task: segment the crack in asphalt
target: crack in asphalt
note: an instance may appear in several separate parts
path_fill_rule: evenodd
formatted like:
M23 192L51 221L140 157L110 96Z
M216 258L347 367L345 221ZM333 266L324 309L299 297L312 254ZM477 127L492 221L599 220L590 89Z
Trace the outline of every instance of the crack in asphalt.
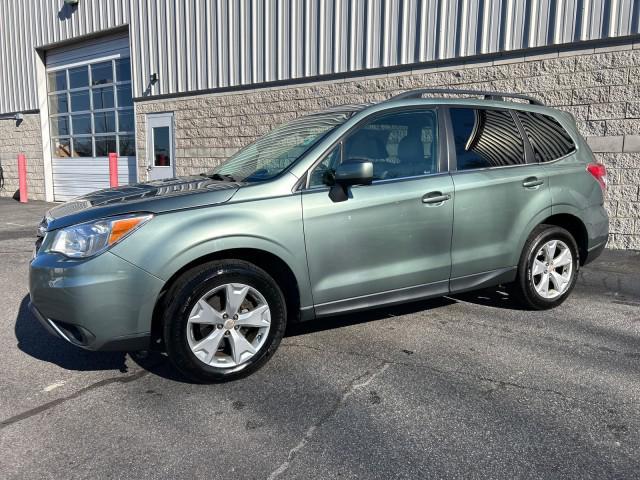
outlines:
M70 400L75 399L93 390L115 383L121 383L123 384L135 381L150 373L145 370L140 370L134 374L104 379L87 386L67 396L56 399L41 405L8 418L0 422L0 430L21 421L44 412Z
M298 444L289 450L286 460L282 463L268 476L268 480L273 480L285 473L300 450L305 446L315 433L315 431L335 415L348 398L358 390L367 386L377 377L383 373L389 366L390 362L384 362L373 372L368 371L352 380L347 388L342 395L328 412L323 415L319 420L311 425L305 432L302 438Z
M440 375L456 375L463 376L477 380L495 384L497 388L484 393L489 393L500 388L509 387L541 393L546 393L558 396L568 401L572 401L602 407L606 405L596 402L592 402L579 398L569 396L562 392L555 390L524 385L509 381L506 381L484 376L461 370L445 370L437 368L427 364L400 361L381 358L373 355L356 352L337 350L329 350L308 345L302 344L290 344L282 344L280 348L285 347L291 347L304 348L320 352L336 354L343 354L361 357L385 362L386 365L395 365L413 368L424 368Z

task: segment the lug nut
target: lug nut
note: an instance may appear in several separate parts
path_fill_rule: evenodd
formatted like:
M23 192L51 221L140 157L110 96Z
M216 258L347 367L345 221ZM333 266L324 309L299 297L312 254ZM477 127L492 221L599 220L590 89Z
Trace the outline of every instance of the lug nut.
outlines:
M228 314L224 313L223 315L223 319L228 319Z
M233 320L237 320L238 319L238 315L237 314L233 316Z
M234 328L235 330L239 330L239 326L236 325Z
M222 329L223 327L223 325L222 324L218 324L217 327L218 329Z
M225 331L224 335L227 336L231 335L229 334L231 333L227 330L228 331Z

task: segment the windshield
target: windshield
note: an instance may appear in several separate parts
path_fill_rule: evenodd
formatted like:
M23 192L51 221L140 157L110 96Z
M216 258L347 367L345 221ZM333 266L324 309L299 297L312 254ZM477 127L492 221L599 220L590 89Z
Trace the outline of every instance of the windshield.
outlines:
M308 150L328 133L346 121L357 109L348 109L342 109L301 117L279 126L267 134L230 157L227 161L206 174L221 180L256 182L271 179L279 174L295 162Z

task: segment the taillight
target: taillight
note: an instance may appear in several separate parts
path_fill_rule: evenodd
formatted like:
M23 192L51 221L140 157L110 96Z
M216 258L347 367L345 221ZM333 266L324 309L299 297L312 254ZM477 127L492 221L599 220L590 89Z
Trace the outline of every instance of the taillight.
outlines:
M604 165L600 163L589 163L587 166L587 171L597 180L601 187L604 192L607 186L607 176L606 169Z

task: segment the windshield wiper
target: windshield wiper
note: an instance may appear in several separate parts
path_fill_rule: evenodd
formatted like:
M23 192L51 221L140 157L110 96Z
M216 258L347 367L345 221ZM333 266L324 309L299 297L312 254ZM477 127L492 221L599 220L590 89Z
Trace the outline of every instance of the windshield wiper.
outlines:
M209 174L202 173L199 175L204 176L210 178L214 180L225 181L233 182L237 182L240 181L233 176L229 174L221 174L217 173Z

